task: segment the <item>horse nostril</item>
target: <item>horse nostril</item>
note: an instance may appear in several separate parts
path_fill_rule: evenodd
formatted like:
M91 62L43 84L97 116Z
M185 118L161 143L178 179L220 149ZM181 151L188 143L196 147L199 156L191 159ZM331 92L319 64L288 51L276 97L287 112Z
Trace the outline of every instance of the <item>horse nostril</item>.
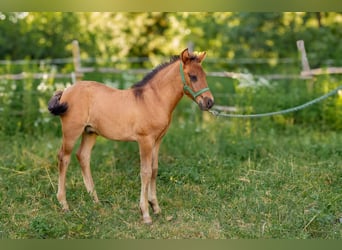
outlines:
M204 97L198 104L201 110L209 110L214 104L214 100L208 97Z
M214 101L212 99L208 98L207 97L206 104L207 108L209 109L214 105Z

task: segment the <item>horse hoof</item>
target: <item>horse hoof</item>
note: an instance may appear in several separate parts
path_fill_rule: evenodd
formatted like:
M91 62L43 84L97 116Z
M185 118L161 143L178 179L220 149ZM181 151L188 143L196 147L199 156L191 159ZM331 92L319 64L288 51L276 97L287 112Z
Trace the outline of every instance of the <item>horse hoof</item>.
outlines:
M161 214L161 210L162 209L158 208L154 210L154 214L156 215L160 215Z
M70 212L70 210L68 209L62 209L62 212L65 214L69 214Z
M149 203L151 206L154 214L157 215L161 213L161 210L157 202L155 202L149 201Z
M149 217L144 217L143 220L144 224L147 225L152 225L152 219L149 215Z
M60 202L60 204L62 207L62 211L65 212L69 212L69 207L67 202Z
M62 211L66 213L70 211L69 207L67 204L66 206L62 206Z

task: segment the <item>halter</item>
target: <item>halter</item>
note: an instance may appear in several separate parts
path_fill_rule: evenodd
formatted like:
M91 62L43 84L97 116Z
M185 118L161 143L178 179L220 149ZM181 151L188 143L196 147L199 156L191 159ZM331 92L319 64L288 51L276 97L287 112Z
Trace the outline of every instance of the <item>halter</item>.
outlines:
M209 91L211 90L207 87L200 90L196 92L193 91L186 83L186 82L183 69L182 64L182 62L180 62L180 72L182 81L184 86L183 87L184 92L188 91L187 92L194 98L194 100L200 95L205 92Z

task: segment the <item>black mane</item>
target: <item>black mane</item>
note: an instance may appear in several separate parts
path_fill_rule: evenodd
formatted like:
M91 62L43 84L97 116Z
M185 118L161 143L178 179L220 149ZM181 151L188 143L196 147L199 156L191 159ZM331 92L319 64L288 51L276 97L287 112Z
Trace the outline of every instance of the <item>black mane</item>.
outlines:
M143 79L132 86L132 87L134 90L134 92L135 96L140 97L141 96L143 91L143 87L161 70L168 66L169 65L180 59L180 57L178 56L175 56L171 57L169 62L163 63L159 65L150 72L149 73L145 75Z

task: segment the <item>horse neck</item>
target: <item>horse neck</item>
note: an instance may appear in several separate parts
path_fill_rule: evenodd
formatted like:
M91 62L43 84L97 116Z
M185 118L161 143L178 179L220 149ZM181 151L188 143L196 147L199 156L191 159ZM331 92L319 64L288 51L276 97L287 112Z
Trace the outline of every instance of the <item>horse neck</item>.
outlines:
M175 108L178 103L183 96L184 95L182 82L179 70L179 61L176 61L165 68L158 73L155 78L151 80L150 86L154 93L158 98L163 106L171 113Z

